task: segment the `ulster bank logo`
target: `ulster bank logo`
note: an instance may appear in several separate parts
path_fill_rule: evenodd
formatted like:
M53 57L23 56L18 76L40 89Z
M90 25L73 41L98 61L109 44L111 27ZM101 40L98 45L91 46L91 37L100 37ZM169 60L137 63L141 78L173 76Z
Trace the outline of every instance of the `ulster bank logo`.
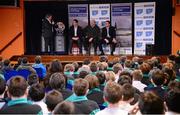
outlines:
M92 13L93 17L94 16L98 14L98 10L93 10Z
M152 31L147 31L146 34L147 38L148 37L152 35Z
M140 42L138 43L136 43L136 47L139 48L143 47L142 46L142 43Z
M106 10L102 10L101 13L101 15L105 15L109 12Z
M151 14L153 11L153 9L151 8L147 9L146 10L146 14Z
M152 24L152 20L146 20L146 25L151 25Z
M143 32L136 32L136 36L138 37L142 36Z
M143 24L143 20L137 20L136 23L137 26L141 26Z
M137 9L136 12L137 15L139 15L143 13L143 9Z

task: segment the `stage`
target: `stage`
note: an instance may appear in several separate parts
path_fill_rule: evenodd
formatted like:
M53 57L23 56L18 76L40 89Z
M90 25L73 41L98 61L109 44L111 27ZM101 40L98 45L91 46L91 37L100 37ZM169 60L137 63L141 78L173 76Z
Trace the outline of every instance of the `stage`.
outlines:
M89 60L94 61L99 61L100 56L96 56L92 55L88 56L89 55L41 55L42 59L42 62L46 64L50 63L52 60L56 59L60 60L63 64L68 63L70 63L76 61L80 63L82 63L84 59L88 58ZM34 63L34 60L35 56L38 56L36 55L16 55L12 57L11 56L10 60L15 63L19 57L27 57L29 61L29 63ZM142 60L146 60L151 58L152 57L154 56L146 56L130 55L126 55L128 59L132 59L133 57L137 56L139 57L144 59ZM108 60L113 60L113 58L123 56L121 55L116 55L112 56L110 55L106 55L108 58ZM167 56L157 56L160 57L162 63L166 62L167 60Z

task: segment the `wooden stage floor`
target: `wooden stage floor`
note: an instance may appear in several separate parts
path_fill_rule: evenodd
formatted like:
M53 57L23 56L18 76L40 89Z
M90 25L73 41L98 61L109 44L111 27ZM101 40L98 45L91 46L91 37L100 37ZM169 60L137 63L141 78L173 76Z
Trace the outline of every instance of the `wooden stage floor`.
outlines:
M88 56L89 55L41 55L42 59L43 64L44 63L48 63L55 59L56 59L60 60L62 63L66 63L75 62L73 61L81 62L85 59L87 58L91 60L92 61L99 61L99 57L101 56L96 56L92 55ZM21 55L17 55L12 57L11 56L10 60L16 62L19 57L27 57L30 63L34 63L34 60L35 56L38 56L36 55L25 55L19 56ZM123 56L121 55L117 55L113 56L109 55L105 55L108 57L108 60L112 60L113 58ZM163 63L166 62L167 58L167 56L157 56L161 58L161 62ZM138 56L139 57L145 59L143 60L149 59L154 56ZM126 55L128 59L132 59L135 56L137 56L137 55Z

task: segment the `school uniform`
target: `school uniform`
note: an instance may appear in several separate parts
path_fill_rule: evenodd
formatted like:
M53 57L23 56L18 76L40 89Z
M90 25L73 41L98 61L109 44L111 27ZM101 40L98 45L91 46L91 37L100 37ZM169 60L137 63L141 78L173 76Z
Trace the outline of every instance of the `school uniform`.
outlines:
M99 110L100 112L100 110L97 103L91 100L87 100L89 99L85 96L78 96L75 94L72 95L68 98L65 100L68 101L73 102L75 107L75 114L94 114L98 112Z
M34 105L27 100L27 98L21 98L14 100L10 100L7 104L7 106L0 110L0 114L42 114L42 111L40 106L38 105Z
M63 90L59 90L57 91L61 92L62 95L64 100L71 96L73 93L71 90L67 89L61 89Z
M92 89L88 92L87 97L90 101L91 100L95 101L98 105L102 105L104 103L103 94L103 92L99 89L101 88L96 88Z
M165 89L161 86L153 86L152 84L152 86L144 88L145 91L151 91L155 93L157 95L163 100L165 100L167 96L167 93Z

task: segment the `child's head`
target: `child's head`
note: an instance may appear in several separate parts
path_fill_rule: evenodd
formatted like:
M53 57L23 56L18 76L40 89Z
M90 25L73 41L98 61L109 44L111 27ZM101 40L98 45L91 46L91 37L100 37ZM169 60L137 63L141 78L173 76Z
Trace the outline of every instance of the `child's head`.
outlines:
M125 83L122 87L123 101L127 101L131 102L134 98L134 95L135 91L132 85L128 83Z
M75 110L74 105L72 102L64 101L60 103L54 108L53 113L54 114L73 114L74 112L74 108Z
M63 97L61 93L60 92L56 90L53 90L49 92L48 93L45 98L45 102L49 111L53 111L57 104L63 101Z
M138 104L141 113L144 114L164 114L164 108L165 110L164 105L164 103L162 99L152 92L145 92L143 96L141 98L139 102L139 106Z
M36 74L30 74L27 79L28 85L30 85L30 86L39 82L38 75Z
M105 101L109 102L111 104L115 104L119 102L122 98L122 90L119 84L118 84L114 82L109 81L105 87L104 90L104 95Z
M80 78L79 78L75 80L73 88L74 92L77 96L82 96L86 95L87 92L89 87L89 84L87 80Z
M34 84L30 87L29 91L29 95L31 99L31 100L35 102L40 101L44 98L45 94L45 91L42 85L40 84Z
M159 86L163 85L163 84L165 80L165 78L163 72L161 70L157 70L153 72L152 75L152 81L155 85Z
M49 85L50 85L52 89L56 89L57 90L65 88L65 83L66 81L64 75L61 73L55 73L53 74L52 74L49 81Z

